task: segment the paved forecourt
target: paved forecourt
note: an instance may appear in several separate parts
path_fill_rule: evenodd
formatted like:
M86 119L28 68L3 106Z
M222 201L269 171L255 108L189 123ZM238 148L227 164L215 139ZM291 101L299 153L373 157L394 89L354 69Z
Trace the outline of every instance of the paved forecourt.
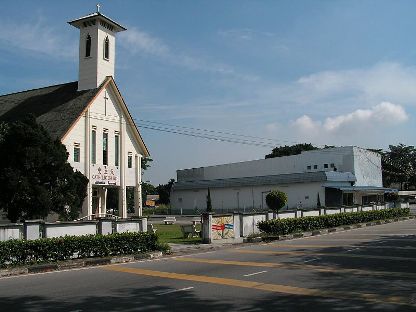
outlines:
M191 255L167 258L156 261L148 261L80 270L0 279L0 306L16 311L23 310L31 306L42 306L44 310L59 308L67 310L92 311L104 310L109 311L135 310L152 311L191 311L197 309L201 311L229 310L236 311L259 311L267 309L283 311L295 311L370 310L409 311L416 308L416 219L314 237L259 244Z

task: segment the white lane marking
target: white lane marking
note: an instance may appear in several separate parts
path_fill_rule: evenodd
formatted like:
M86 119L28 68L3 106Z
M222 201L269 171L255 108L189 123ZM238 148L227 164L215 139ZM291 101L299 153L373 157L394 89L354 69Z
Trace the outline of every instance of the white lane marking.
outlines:
M361 248L357 247L353 247L353 248L346 250L346 252L350 252L353 251L358 250Z
M259 271L261 272L257 272L249 274L244 275L242 275L246 277L255 275L265 273L268 271Z
M318 260L317 258L312 258L314 259L305 260L304 263L306 263Z
M177 289L176 289L160 293L155 294L159 296L161 295L164 295L177 292L189 290L195 288L193 287L185 287L187 288Z

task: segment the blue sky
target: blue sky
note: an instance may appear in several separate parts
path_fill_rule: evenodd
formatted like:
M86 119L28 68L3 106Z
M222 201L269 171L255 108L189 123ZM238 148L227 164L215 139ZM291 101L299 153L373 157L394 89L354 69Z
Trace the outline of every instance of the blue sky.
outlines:
M114 1L101 1L101 12L128 28L117 39L116 81L139 127L149 125L148 120L168 124L268 138L273 140L251 139L271 146L246 145L208 140L141 128L141 133L155 161L144 177L155 185L176 177L177 169L263 158L270 151L272 145L308 142L318 145L354 145L373 148L386 148L390 144L414 144L416 105L416 38L415 1L154 1ZM0 94L76 80L78 72L78 31L65 22L95 11L96 1L74 1L9 1L2 3L0 43Z

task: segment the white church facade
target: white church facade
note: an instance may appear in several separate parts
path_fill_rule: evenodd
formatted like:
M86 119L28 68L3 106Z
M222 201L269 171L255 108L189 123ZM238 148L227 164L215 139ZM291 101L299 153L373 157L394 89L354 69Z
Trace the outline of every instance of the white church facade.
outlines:
M149 156L149 152L115 82L116 34L127 29L98 11L68 23L80 30L79 59L79 77L78 81L0 96L0 119L11 120L21 118L28 114L35 115L37 122L44 126L53 138L60 139L65 146L69 155L68 160L74 169L84 174L89 180L86 197L82 209L82 217L105 215L109 209L117 210L120 217L124 218L128 217L127 204L127 188L132 188L134 193L134 214L138 216L142 215L141 174L141 159ZM118 207L108 207L108 192L116 193L116 200Z

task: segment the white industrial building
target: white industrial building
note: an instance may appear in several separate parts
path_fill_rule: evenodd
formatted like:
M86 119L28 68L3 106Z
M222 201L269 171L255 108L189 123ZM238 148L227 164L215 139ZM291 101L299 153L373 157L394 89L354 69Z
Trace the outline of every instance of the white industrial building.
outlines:
M127 187L134 187L135 215L141 215L141 158L150 155L132 118L114 79L116 51L116 34L127 29L116 22L100 13L98 7L96 12L72 21L68 23L80 30L79 59L79 77L78 81L0 96L0 120L17 120L29 114L34 114L38 123L44 126L54 139L60 139L67 149L69 156L68 160L73 167L85 175L89 180L87 195L82 208L82 216L89 216L107 213L107 194L110 189L117 192L119 216L127 218L126 191Z
M394 191L382 187L382 179L381 156L377 153L362 148L350 146L305 151L298 155L264 159L206 167L187 169L177 171L177 181L174 185L171 194L171 201L172 211L188 213L206 210L207 191L209 187L213 209L217 212L262 210L266 209L265 197L270 190L278 189L286 193L288 197L287 208L314 208L318 205L329 207L363 205L373 202L382 202L384 193Z

